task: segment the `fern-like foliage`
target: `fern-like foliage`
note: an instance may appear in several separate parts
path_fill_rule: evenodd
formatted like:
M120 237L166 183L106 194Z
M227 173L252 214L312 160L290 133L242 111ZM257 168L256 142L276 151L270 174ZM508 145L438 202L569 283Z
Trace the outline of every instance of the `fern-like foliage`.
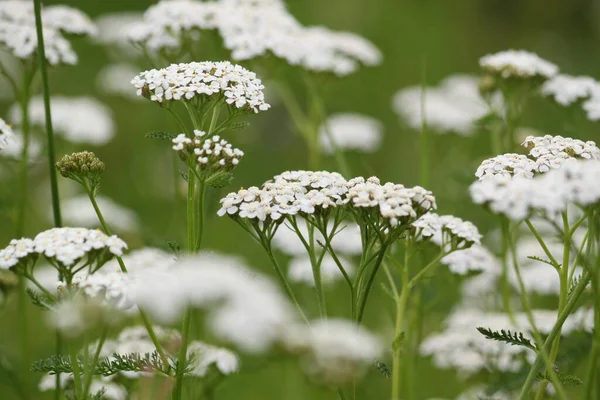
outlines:
M571 296L573 292L580 283L582 278L582 275L576 275L578 276L574 276L569 286L568 293L568 297L570 297Z
M174 377L179 367L179 363L171 359L168 360L168 364L166 366L157 352L142 354L137 353L123 354L114 354L109 358L101 359L94 368L93 373L95 375L109 376L121 372L153 372ZM30 369L34 372L39 372L52 374L73 372L72 363L72 358L64 355L54 355L48 358L40 360L34 363ZM79 369L84 371L84 363L82 359L78 357ZM187 363L184 372L188 372L190 363Z
M573 387L582 385L583 381L577 377L573 375L562 373L558 373L557 376L560 382L564 386L569 387ZM543 374L539 372L538 376L537 376L539 380L551 380L550 376L547 372Z
M535 256L528 256L527 258L532 260L541 262L549 265L555 268L560 268L561 264L555 264L549 260L545 259Z
M145 135L146 138L156 139L166 141L173 141L171 140L175 138L175 135L165 132L160 131L156 131L154 132L150 132Z
M45 310L49 310L51 305L53 301L49 297L30 288L26 288L25 290L32 303L32 304Z
M537 351L536 346L528 339L524 337L523 333L519 332L512 332L509 330L492 331L491 329L482 327L477 327L477 330L488 339L493 340L504 342L512 345L525 347L535 351Z

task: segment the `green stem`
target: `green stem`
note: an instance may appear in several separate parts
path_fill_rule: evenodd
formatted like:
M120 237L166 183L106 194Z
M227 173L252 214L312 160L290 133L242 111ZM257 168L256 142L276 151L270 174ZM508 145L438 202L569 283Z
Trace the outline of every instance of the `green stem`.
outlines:
M402 267L402 287L400 296L396 302L396 313L395 336L393 347L393 359L392 382L392 400L400 400L401 396L401 374L402 367L401 363L402 341L400 340L404 327L404 317L411 289L409 282L409 277L408 264L410 255L408 241L405 247L404 264Z
M525 220L526 224L535 237L542 248L547 257L548 257L554 266L557 270L560 268L560 264L558 262L551 253L548 248L545 242L534 226L528 218L527 220Z
M421 119L421 132L419 140L420 148L420 152L419 156L420 166L419 170L420 174L420 185L424 187L429 187L430 163L430 155L429 136L427 124L426 107L426 63L423 59L422 68L422 80L420 101Z
M84 399L81 396L82 391L81 374L79 362L77 353L74 347L75 346L71 346L70 352L73 375L74 383L75 398L79 399L80 398Z
M181 344L178 355L178 366L175 386L173 394L173 398L178 400L182 398L184 374L185 370L185 365L187 361L187 353L189 338L189 331L191 323L191 310L188 309L185 314L182 326L181 339Z
M315 247L314 245L315 241L314 236L314 226L307 224L309 239L309 245L307 248L311 264L315 286L318 307L321 318L327 319L327 310L325 297L323 287L321 276L321 263L317 259L314 251Z
M538 352L537 356L529 372L520 394L519 400L525 400L529 398L529 392L536 381L538 372L545 363L542 350L548 352L556 337L561 333L562 327L567 318L573 310L577 302L583 293L590 279L590 275L587 269L584 273L580 282L576 287L571 296L569 296L567 303L563 310L559 313L557 321Z
M408 287L412 289L418 284L423 277L438 265L439 261L447 254L442 251L437 256L418 273L412 278L408 284Z
M512 309L510 295L510 285L508 279L509 259L509 255L508 236L509 238L508 225L503 221L501 221L501 226L503 239L502 242L501 258L502 262L501 284L501 292L503 304L505 310L510 318L511 322L515 323L516 321L514 313Z
M45 53L44 41L42 25L41 0L34 0L34 9L36 24L36 28L38 43L38 50L40 70L43 89L43 95L45 111L45 122L47 135L48 149L48 158L50 174L52 207L55 226L60 227L62 224L58 190L55 154L54 136L52 124L50 102L50 94L49 83Z
M372 269L368 279L364 290L364 294L357 296L358 303L357 312L357 323L360 325L362 322L367 301L372 287L374 282L375 277L380 266L385 257L387 249L387 245L385 243L380 250L379 254Z
M97 345L91 364L90 364L88 373L85 378L83 393L82 399L87 399L91 385L94 373L95 368L98 362L101 352L103 346L106 340L108 332L108 329L104 328L100 338Z
M29 93L29 88L25 87L20 100L21 114L21 122L22 146L19 163L19 176L17 210L16 233L16 237L18 238L22 237L24 233L26 213L28 198L28 169L29 155L30 133L30 125L29 106L30 102Z
M56 374L55 379L55 384L54 399L56 400L60 400L61 398L61 385L60 374ZM61 354L62 352L62 338L60 333L57 329L56 334L56 339L55 350L56 354Z
M198 180L197 203L198 215L197 219L198 225L196 237L196 245L195 250L198 251L201 249L202 243L205 220L205 206L206 190L207 186L205 182Z

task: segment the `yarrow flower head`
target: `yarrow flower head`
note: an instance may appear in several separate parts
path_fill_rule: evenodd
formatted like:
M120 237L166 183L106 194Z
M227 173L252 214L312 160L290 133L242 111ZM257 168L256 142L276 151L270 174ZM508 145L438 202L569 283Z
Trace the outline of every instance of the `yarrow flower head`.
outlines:
M62 176L73 180L88 188L94 195L98 189L101 176L105 169L105 166L103 162L99 160L93 152L83 151L63 156L63 158L56 163L56 167Z
M121 256L128 245L116 236L108 236L100 231L81 228L54 228L38 234L34 239L26 239L12 240L9 246L0 251L0 268L7 269L22 266L26 268L36 262L39 256L43 256L54 265L70 269L85 257L90 264L92 269L97 269L113 256Z
M223 102L241 111L258 113L269 109L270 105L265 102L263 90L264 86L254 73L238 65L234 65L227 61L219 62L207 62L198 62L175 64L159 70L155 69L143 72L133 79L132 83L137 90L138 96L143 96L152 101L164 104L174 101L189 101L195 98L205 99L211 96L221 96Z
M340 384L353 381L363 376L366 369L383 352L381 340L368 331L348 321L330 319L313 322L310 326L304 325L291 325L284 331L283 344L290 352L300 355L303 359L304 372L321 383L330 384Z
M450 215L439 215L435 213L429 212L411 224L415 229L415 237L422 240L430 239L432 242L448 251L452 251L466 249L475 244L480 244L481 235L476 226L472 223Z
M444 79L437 87L428 87L412 86L399 90L392 99L392 107L396 114L413 130L420 131L425 120L428 128L440 134L453 133L465 136L471 136L477 129L477 121L487 115L492 111L500 107L502 96L498 93L492 95L489 106L480 94L477 77L466 75L453 75Z
M359 177L350 180L347 185L348 189L347 199L350 205L359 212L363 211L363 217L377 219L383 221L386 227L408 226L408 224L436 207L435 198L430 191L418 186L411 188L407 188L400 184L388 183L381 185L379 179L375 177L366 179ZM371 214L371 210L376 210L376 215Z
M71 143L84 143L98 146L105 145L115 136L115 125L113 121L112 113L108 107L92 97L75 97L53 96L51 103L52 120L55 132ZM40 95L31 99L29 116L31 124L41 128L45 128L45 111L43 99ZM17 123L21 123L22 118L20 105L16 104L10 109L11 119Z
M0 150L3 150L9 143L9 142L13 140L14 134L14 133L11 126L6 123L3 119L0 119Z
M96 27L86 15L77 9L60 5L44 7L42 11L46 61L52 65L77 63L77 56L67 38L68 35L87 36L93 36L96 32ZM6 50L15 57L21 59L35 59L38 45L33 4L29 2L17 0L8 0L0 2L0 46Z
M558 73L558 67L555 65L541 58L537 54L521 50L509 50L483 56L479 61L480 66L487 72L505 79L513 78L520 79L541 79L543 80L551 78Z
M377 151L380 145L382 133L382 124L374 118L357 114L345 113L331 115L319 129L319 140L323 150L329 154L333 153L335 149L348 150L355 150L370 153Z
M590 77L584 76L573 76L562 74L553 77L544 83L541 90L543 96L552 98L557 104L567 107L587 99L597 94L600 94L600 85L597 81Z
M217 135L211 137L205 138L206 132L198 130L194 130L194 139L188 137L184 134L180 134L172 140L173 144L173 149L179 153L181 159L186 162L191 158L196 159L196 164L201 172L210 176L218 173L227 172L232 172L244 155L243 151L233 147L229 142Z
M533 178L535 174L545 173L553 169L560 168L566 160L578 159L591 160L600 160L600 150L593 141L584 142L580 140L558 136L545 135L541 137L528 136L522 144L529 151L528 155L515 154L511 153L500 155L483 161L474 175L481 180L497 176L528 178Z

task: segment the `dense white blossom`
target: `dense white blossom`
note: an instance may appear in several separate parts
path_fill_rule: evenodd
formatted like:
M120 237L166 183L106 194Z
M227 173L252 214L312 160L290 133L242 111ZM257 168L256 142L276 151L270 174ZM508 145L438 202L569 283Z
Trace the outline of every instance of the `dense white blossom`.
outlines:
M410 221L417 218L436 207L435 198L430 191L418 186L411 188L407 188L400 184L388 183L381 185L379 179L375 177L366 179L359 177L348 181L348 191L347 198L352 207L360 209L365 209L374 208L378 209L380 216L385 220L393 227L400 225L405 222Z
M60 135L72 143L84 143L99 146L108 143L113 137L115 133L115 125L112 118L112 113L109 108L94 98L88 97L75 97L53 96L51 100L51 108L53 128L56 134ZM29 116L31 124L45 130L45 113L44 102L41 96L31 98ZM21 123L21 111L19 105L15 105L10 109L11 118L17 123Z
M272 220L280 220L284 215L313 214L318 209L326 209L344 204L348 201L344 196L348 190L345 179L338 173L333 173L325 171L287 171L279 175L275 176L273 180L265 183L262 188L252 187L228 194L225 198L221 199L221 208L217 214L221 216L226 215L263 221L268 218Z
M137 90L137 94L159 103L174 101L188 101L197 96L222 96L224 102L239 109L257 113L269 109L270 105L265 102L263 90L264 86L254 73L238 65L234 65L227 61L217 62L205 62L173 64L168 67L160 69L154 69L140 73L131 82Z
M9 142L11 142L12 141L14 137L14 133L11 126L7 124L4 120L0 118L0 150L2 150L8 146Z
M487 72L496 74L506 79L511 78L521 78L526 79L539 77L545 79L551 78L558 73L558 67L555 65L541 58L537 54L521 50L509 50L483 56L479 61L480 66Z
M77 9L61 5L43 7L43 28L46 59L50 65L65 64L76 64L77 56L68 40L66 35L93 36L96 32L96 27L86 15ZM31 59L36 57L38 47L33 3L25 1L13 0L0 1L0 46L19 59Z
M245 1L198 2L190 0L164 0L146 10L142 21L130 24L126 30L126 35L132 42L153 52L170 51L180 49L188 42L198 40L205 30L216 30L221 37L224 47L231 52L231 58L235 60L247 60L272 54L292 65L297 65L314 72L328 72L342 77L355 71L362 65L370 66L380 64L382 57L381 53L370 41L353 33L333 31L321 26L303 27L287 10L284 3L276 1L261 2Z
M122 255L127 246L123 241L116 236L108 236L98 230L92 230L84 228L54 228L40 233L33 240L29 239L12 240L8 246L0 251L0 268L7 269L16 265L21 261L27 259L30 254L37 254L56 261L65 266L73 265L88 253L106 250L110 254L118 256Z
M509 177L516 176L514 177L532 178L536 169L536 165L535 161L522 154L507 153L483 161L476 171L475 176L481 180L488 178L498 176Z
M203 254L187 258L181 259L172 269L143 274L136 278L131 291L133 301L160 321L171 322L181 315L188 306L208 310L207 326L215 335L238 346L244 351L257 352L267 350L278 338L280 329L294 320L294 311L284 296L272 282L247 269L243 263L232 257Z
M443 80L438 86L424 88L417 86L407 87L397 92L392 99L392 108L411 129L421 130L423 122L426 122L428 128L440 133L447 133L452 132L467 136L473 134L477 127L476 122L493 110L480 95L477 78L469 75L452 75ZM495 110L501 102L499 95L493 96L491 105Z
M78 226L90 228L100 227L98 217L87 195L72 197L61 201L62 215L66 224L73 226ZM138 217L134 212L115 202L112 199L97 195L95 199L108 225L118 232L131 232L136 230L138 225ZM51 216L50 209L48 215Z
M469 272L476 271L500 270L500 264L498 259L485 247L478 245L474 245L469 248L453 252L443 257L440 262L443 264L447 265L451 272L460 275L464 275Z
M529 155L538 161L544 157L549 156L562 160L573 158L584 159L591 159L600 160L600 150L594 141L586 141L565 137L558 135L555 136L547 135L541 137L531 136L526 137L522 145L529 150Z
M342 150L356 150L362 152L372 153L378 150L381 142L382 132L383 126L379 121L371 117L358 114L348 113L339 113L329 117L319 129L319 140L321 147L326 153L330 154L334 152L336 148Z
M290 262L288 268L288 279L292 282L304 283L310 286L315 286L314 278L311 260L308 255L294 257ZM332 257L326 253L320 265L320 273L323 284L331 284L337 281L344 279L344 277L338 266ZM342 257L337 257L349 276L353 276L355 268L354 264Z
M467 246L474 244L480 244L480 240L482 236L479 232L476 226L472 223L450 215L439 215L430 211L411 224L416 230L416 237L423 239L429 239L438 246L443 246L449 250L448 246L455 242L459 245L463 244Z
M221 171L231 171L238 165L240 160L244 156L244 152L236 148L233 148L231 143L217 135L211 137L205 138L206 132L198 130L194 130L194 137L190 138L185 134L180 134L172 140L173 145L172 148L179 153L181 158L185 161L190 157L196 158L197 163L201 170L203 170L215 173Z
M587 99L600 92L600 84L592 78L587 76L573 76L561 74L553 77L544 83L541 89L542 95L553 98L558 104L565 107Z
M382 354L383 348L381 340L365 329L349 321L338 319L313 321L310 325L290 325L286 327L283 337L283 344L288 350L303 356L303 368L307 374L322 382L333 383L349 382L361 376L367 366L371 365L374 360Z

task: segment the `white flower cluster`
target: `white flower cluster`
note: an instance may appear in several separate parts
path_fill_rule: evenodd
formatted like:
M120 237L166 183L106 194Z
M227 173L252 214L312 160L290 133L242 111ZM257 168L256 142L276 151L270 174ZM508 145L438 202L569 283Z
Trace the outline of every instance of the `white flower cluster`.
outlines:
M377 151L381 143L383 126L379 121L371 117L358 114L348 113L339 113L329 117L319 129L319 140L321 147L326 153L333 154L336 148L342 150L355 150L370 153Z
M231 57L235 60L246 60L271 54L293 65L298 65L313 72L329 72L342 76L356 71L360 65L376 65L381 62L382 56L379 50L369 41L357 35L347 32L336 32L323 27L304 27L288 12L283 2L277 1L262 2L254 1L244 1L198 2L190 0L164 0L149 8L144 14L143 21L131 24L125 32L129 40L153 52L175 50L182 47L186 42L197 40L203 30L217 30L226 48L231 51Z
M446 327L444 331L430 336L423 341L420 350L422 354L432 356L434 364L441 368L454 368L463 373L470 375L480 371L486 370L492 367L501 371L509 371L516 372L523 366L524 358L532 362L536 355L534 351L521 346L512 346L485 338L476 328L482 327L497 331L501 329L527 333L531 328L525 313L516 313L514 324L508 315L502 313L483 311L471 309L459 309L452 314L446 322ZM557 320L557 311L547 310L533 310L534 321L541 333L548 334ZM563 327L562 334L566 335L577 330L584 329L585 325L583 321L584 313L578 318L568 318Z
M469 248L453 252L443 257L440 262L448 266L448 267L453 274L464 275L469 272L478 271L500 270L500 264L497 258L486 248L480 245L474 245Z
M474 175L481 180L497 176L531 178L537 173L545 173L553 169L560 168L565 161L575 159L588 159L600 160L600 150L593 141L584 142L578 139L566 138L559 135L554 136L546 135L541 137L527 136L522 145L529 150L528 156L511 153L504 154L483 161Z
M194 139L188 137L184 134L180 134L172 140L173 144L173 150L177 151L185 161L190 156L196 157L197 162L201 169L205 169L214 172L222 170L229 171L233 170L239 163L240 159L244 156L244 152L232 146L229 142L217 135L204 139L206 132L198 130L194 130Z
M155 102L162 103L170 101L190 100L197 96L210 96L217 95L222 96L224 102L238 109L256 113L270 109L270 105L265 102L263 91L264 87L261 80L257 78L256 74L238 65L234 65L227 61L219 62L207 62L198 62L173 64L166 68L149 70L139 74L131 82L137 90L138 96L143 96Z
M252 187L231 193L221 200L221 208L218 212L219 216L227 215L264 221L268 218L272 220L279 220L283 215L312 214L318 211L345 204L347 200L344 195L348 191L345 180L340 174L323 171L314 172L310 171L287 171L274 177L273 181L266 182L261 188Z
M69 198L61 201L63 219L67 225L91 228L98 228L100 224L96 213L87 195L82 195ZM109 198L101 196L96 196L96 201L99 207L102 211L104 217L108 224L118 232L132 232L136 230L139 223L138 217L134 212L115 202ZM47 215L51 216L50 208Z
M411 220L419 217L429 211L436 208L435 198L430 191L418 186L411 188L407 188L400 184L388 183L381 185L379 179L375 177L371 177L366 180L361 177L348 180L348 191L347 198L352 207L360 209L367 209L374 208L378 209L380 216L388 222L393 227L400 225Z
M303 365L307 374L312 377L326 383L337 383L350 382L362 376L367 366L371 365L376 358L382 355L383 349L381 340L365 329L348 321L337 319L312 321L310 325L291 325L286 327L283 339L283 345L290 351L301 355L305 358Z
M60 5L44 7L43 13L45 52L48 63L52 65L63 64L77 64L77 56L65 35L86 35L93 36L96 32L96 27L86 15L77 9ZM19 59L33 59L36 55L38 46L33 3L19 0L6 0L0 2L0 46Z
M470 188L471 199L476 203L488 206L492 212L504 215L513 220L521 220L530 216L533 210L537 210L552 218L572 204L586 206L597 203L600 199L600 189L596 183L600 176L600 162L596 160L578 160L572 159L563 163L561 168L552 170L533 179L515 178L500 176L475 182Z
M560 105L566 107L594 96L600 94L600 85L597 81L590 77L584 76L574 76L562 74L553 77L544 83L541 89L541 95L552 98Z
M548 79L554 77L558 72L558 67L555 65L541 58L537 54L521 50L509 50L483 56L479 61L480 66L487 72L496 74L506 79L511 78L518 78L522 79L539 78Z
M53 96L51 100L51 109L53 126L56 133L72 143L84 143L98 146L105 145L115 136L115 126L111 110L105 105L92 97L75 97ZM32 125L45 129L45 110L42 96L35 96L30 103L30 121ZM16 104L10 109L11 119L20 124L22 117L20 106Z
M134 305L130 299L128 291L130 284L130 278L127 274L120 272L109 272L105 273L95 273L90 275L78 282L78 286L82 289L87 296L104 301L118 309L123 310L128 310Z
M474 244L480 244L481 235L476 226L472 223L450 215L439 215L430 211L411 224L416 230L416 237L423 239L429 239L438 246L453 250L455 250L447 247L455 242L455 246L468 247Z
M472 135L476 130L476 122L494 109L499 108L502 101L501 95L493 95L489 106L480 95L477 78L469 75L452 75L443 80L437 87L427 87L413 86L402 89L396 93L392 99L392 107L396 114L411 128L417 131L421 130L423 122L426 122L428 128L438 133L455 133L466 136Z
M131 298L133 302L159 320L168 323L172 322L177 318L189 307L207 310L207 327L217 336L236 345L246 352L259 352L267 349L278 340L280 328L293 322L295 313L291 305L274 283L246 268L244 264L233 257L203 254L192 257L181 259L171 269L141 274L131 283Z
M533 178L537 166L535 162L523 154L507 153L483 161L476 171L475 176L481 180L496 176L511 177Z
M8 269L27 259L31 255L42 255L49 259L54 260L66 266L71 266L88 253L105 250L112 255L121 256L128 245L116 236L108 236L98 230L91 230L84 228L54 228L38 234L33 240L27 239L11 240L9 246L0 251L0 268Z
M9 142L11 142L12 141L14 137L14 133L11 126L7 124L4 120L0 118L0 150L2 150L8 146Z

